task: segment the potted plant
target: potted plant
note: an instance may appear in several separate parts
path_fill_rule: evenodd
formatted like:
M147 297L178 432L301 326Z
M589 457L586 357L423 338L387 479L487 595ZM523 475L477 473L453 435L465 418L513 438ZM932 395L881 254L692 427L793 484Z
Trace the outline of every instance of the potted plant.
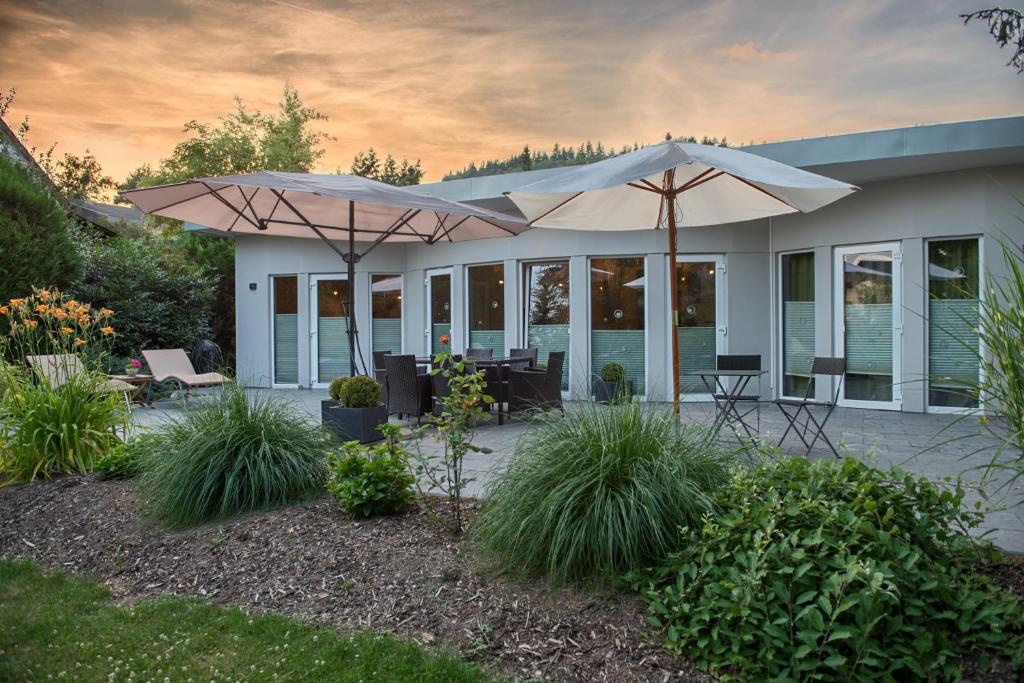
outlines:
M624 368L619 363L609 362L602 367L599 378L595 378L593 382L593 393L596 400L602 403L615 403L627 398L632 392L632 382L626 379Z
M350 378L346 376L340 376L335 378L329 383L328 389L329 399L321 400L321 416L323 425L329 425L331 418L329 412L330 409L341 405L340 400L342 389L344 385Z
M377 427L387 422L387 411L381 400L381 386L373 379L366 376L346 377L337 392L337 405L322 408L322 420L343 442L355 441L366 444L383 438Z
M134 358L130 358L127 362L125 366L125 375L130 376L134 376L138 375L142 367L142 363L138 359Z

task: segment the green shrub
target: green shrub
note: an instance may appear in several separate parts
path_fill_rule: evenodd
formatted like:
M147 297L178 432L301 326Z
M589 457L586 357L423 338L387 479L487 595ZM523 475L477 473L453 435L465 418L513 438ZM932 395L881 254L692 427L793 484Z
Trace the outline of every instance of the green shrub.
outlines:
M413 486L416 481L409 468L409 455L397 439L399 429L397 425L385 424L379 428L385 436L385 441L368 448L355 441L348 442L342 445L340 452L329 452L327 456L328 474L327 489L346 514L355 517L368 517L395 513L406 509L414 499Z
M945 490L899 471L883 472L851 460L813 463L797 458L739 473L715 497L723 513L689 529L680 550L657 572L655 581L644 591L656 625L665 628L670 648L723 677L744 680L958 680L962 655L1004 653L1022 659L1022 608L1017 599L995 588L978 570L979 549L965 531L980 521L979 514L961 512L962 490Z
M321 489L324 476L324 455L330 436L321 428L315 427L290 407L265 396L247 397L243 388L230 384L214 397L166 424L153 438L142 442L142 473L140 481L150 516L172 528L186 527L251 511L264 510L307 499Z
M374 379L366 376L356 376L351 378L341 386L339 401L342 406L350 408L362 408L375 407L381 404L381 387Z
M143 454L151 445L159 440L160 436L149 434L143 434L127 441L121 446L110 451L97 461L94 470L100 479L104 480L136 478L141 472Z
M71 236L71 222L61 204L27 170L4 154L0 154L0 303L5 303L11 298L23 295L34 285L68 286L76 280L81 270L81 262Z
M637 402L607 408L588 402L564 417L540 416L537 425L523 436L506 473L495 481L473 532L482 549L507 568L532 574L546 573L552 583L614 578L658 561L678 547L683 527L696 523L712 506L708 493L727 480L731 456L709 440L706 430L681 425L674 415Z
M105 240L85 240L81 245L84 261L84 275L73 288L74 294L98 308L105 307L114 311L118 334L112 340L111 354L119 360L138 355L139 349L183 348L188 349L199 340L210 337L209 313L215 288L213 279L199 267L187 261L167 242L154 237L132 238L113 237ZM119 361L110 371L120 372L124 365Z
M620 364L613 362L605 363L600 372L600 376L603 381L619 383L624 382L626 377L624 368Z
M14 481L30 481L40 476L47 478L56 474L79 473L91 470L97 460L122 444L116 429L124 430L129 418L123 396L119 393L105 393L99 390L104 379L87 372L70 376L62 385L52 387L45 381L27 378L13 381L0 402L0 473L7 484Z
M347 376L339 376L331 380L328 387L328 393L331 398L336 401L341 402L342 392L345 385L351 378Z

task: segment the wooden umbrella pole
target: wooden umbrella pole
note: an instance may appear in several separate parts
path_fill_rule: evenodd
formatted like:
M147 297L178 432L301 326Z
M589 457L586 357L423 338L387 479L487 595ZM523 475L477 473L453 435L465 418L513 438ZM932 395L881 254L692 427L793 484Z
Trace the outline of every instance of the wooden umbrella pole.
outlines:
M668 233L670 262L669 269L671 312L672 375L673 397L673 412L678 415L680 411L679 394L680 389L679 382L678 315L678 297L676 276L677 230L675 215L675 206L676 200L675 193L672 187L672 179L670 175L668 184L669 190L665 197L666 206L668 214Z
M355 226L355 218L354 201L350 200L349 205L349 247L347 259L348 297L348 338L350 354L350 376L357 376L355 335L357 334L355 310L355 263L357 258L355 252L354 240Z

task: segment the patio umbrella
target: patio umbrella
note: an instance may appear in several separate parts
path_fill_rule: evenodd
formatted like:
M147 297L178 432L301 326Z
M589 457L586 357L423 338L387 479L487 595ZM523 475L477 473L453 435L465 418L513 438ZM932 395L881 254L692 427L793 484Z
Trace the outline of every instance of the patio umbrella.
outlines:
M358 176L339 174L310 174L275 172L262 172L245 175L200 178L181 183L124 191L120 194L144 212L184 221L229 234L253 234L320 239L346 262L348 275L348 330L351 374L356 375L357 339L354 299L354 264L384 241L411 242L429 244L515 235L529 228L521 219L474 206L418 193L414 189L397 187ZM347 239L349 249L341 250L333 240ZM364 243L365 248L357 253L356 242Z
M783 214L812 211L856 191L856 187L739 150L714 146L675 142L668 135L665 142L588 165L576 167L558 175L506 193L525 216L530 227L609 231L652 229L667 229L670 260L674 408L677 412L679 390L676 273L677 227L733 223Z

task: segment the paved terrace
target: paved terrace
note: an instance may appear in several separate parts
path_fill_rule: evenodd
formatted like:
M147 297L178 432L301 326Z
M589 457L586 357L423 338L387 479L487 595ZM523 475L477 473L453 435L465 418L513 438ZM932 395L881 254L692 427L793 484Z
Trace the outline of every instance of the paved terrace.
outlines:
M830 420L826 431L835 443L841 443L843 454L884 467L898 465L937 482L960 475L974 488L981 486L982 474L979 468L988 462L996 452L999 442L975 424L974 419L943 415L837 408ZM1007 479L998 477L983 486L993 495L987 504L994 509L988 514L984 530L997 545L1011 552L1024 554L1024 480L995 492ZM518 417L500 427L495 423L480 427L476 442L493 450L490 454L470 454L466 464L467 475L475 479L468 487L470 495L481 495L491 479L505 468L519 438L528 427L527 419ZM320 423L320 401L328 397L324 390L253 390L272 394L275 399L290 403L297 410L310 416L311 422ZM151 426L181 414L183 408L177 400L156 403L153 409L137 407L133 414L138 425ZM787 424L774 404L761 404L760 434L770 444L776 444ZM714 415L714 405L709 403L683 403L682 411L683 420L710 422ZM802 454L805 450L797 437L790 435L782 448L783 453ZM820 444L811 457L833 457ZM437 442L427 438L421 446L425 449L438 449ZM981 496L972 489L967 501L971 506ZM204 400L201 395L192 399L191 403Z

